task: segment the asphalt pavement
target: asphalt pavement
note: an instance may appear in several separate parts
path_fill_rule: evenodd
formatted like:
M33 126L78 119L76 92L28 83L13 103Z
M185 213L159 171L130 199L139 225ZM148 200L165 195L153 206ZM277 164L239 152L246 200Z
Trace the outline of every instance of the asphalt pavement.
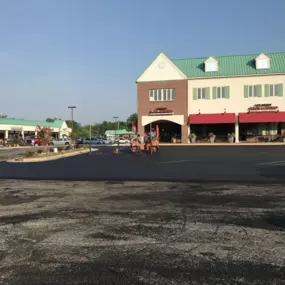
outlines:
M37 163L14 163L0 162L0 178L10 179L61 180L97 180L120 181L130 180L153 181L218 181L237 182L239 181L268 183L275 182L285 183L285 146L240 146L236 147L226 146L197 146L193 147L185 146L169 146L161 147L160 152L152 155L144 154L144 153L137 155L130 152L129 147L122 146L119 154L112 154L113 147L99 147L99 151L88 154L53 161Z

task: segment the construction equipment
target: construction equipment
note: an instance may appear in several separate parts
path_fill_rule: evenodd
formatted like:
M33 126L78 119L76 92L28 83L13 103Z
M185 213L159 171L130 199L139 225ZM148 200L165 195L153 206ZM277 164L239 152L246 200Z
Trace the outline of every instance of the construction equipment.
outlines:
M133 139L133 141L131 143L131 151L134 153L146 152L151 154L159 151L159 128L157 124L156 126L155 137L152 137L150 131L150 135L147 142L143 143L141 142L139 138Z

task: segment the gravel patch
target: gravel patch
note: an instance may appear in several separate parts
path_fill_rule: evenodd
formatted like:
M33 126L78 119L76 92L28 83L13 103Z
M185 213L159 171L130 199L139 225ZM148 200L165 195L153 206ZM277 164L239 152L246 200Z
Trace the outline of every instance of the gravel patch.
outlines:
M285 189L282 185L206 184L200 183L132 182L111 182L10 181L1 180L0 188L0 284L13 285L29 285L44 284L48 285L79 284L203 284L228 285L285 284Z

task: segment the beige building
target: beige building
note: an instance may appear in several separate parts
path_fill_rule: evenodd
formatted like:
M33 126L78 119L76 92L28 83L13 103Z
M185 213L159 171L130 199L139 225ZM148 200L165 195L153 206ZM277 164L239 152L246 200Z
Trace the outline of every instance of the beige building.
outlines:
M164 138L168 140L175 135L184 142L188 141L188 135L193 131L201 141L212 131L220 140L227 139L227 133L234 133L236 142L246 139L247 135L266 136L273 136L281 133L285 128L285 100L284 96L285 72L285 52L283 53L273 53L249 55L223 56L215 57L171 60L164 54L159 55L137 80L138 88L138 128L140 133L149 130L149 124L159 124L163 132L170 134Z

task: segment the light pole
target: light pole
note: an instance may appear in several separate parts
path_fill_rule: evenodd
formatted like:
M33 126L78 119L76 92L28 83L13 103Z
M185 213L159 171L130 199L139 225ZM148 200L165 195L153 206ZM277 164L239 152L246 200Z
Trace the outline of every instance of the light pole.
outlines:
M91 123L90 125L89 130L89 143L90 153L91 155L91 149L92 151L91 144L92 130L92 128Z
M114 116L113 118L115 121L116 123L117 121L117 120L119 117L118 116ZM115 130L115 138L116 140L116 135L117 135L116 131L116 127ZM119 138L118 140L118 148L119 146ZM118 123L119 123L120 122L118 122ZM118 124L118 126L119 126L119 125Z
M77 107L75 106L68 106L68 109L71 109L71 114L72 128L72 141L74 138L74 123L73 114L73 110Z

